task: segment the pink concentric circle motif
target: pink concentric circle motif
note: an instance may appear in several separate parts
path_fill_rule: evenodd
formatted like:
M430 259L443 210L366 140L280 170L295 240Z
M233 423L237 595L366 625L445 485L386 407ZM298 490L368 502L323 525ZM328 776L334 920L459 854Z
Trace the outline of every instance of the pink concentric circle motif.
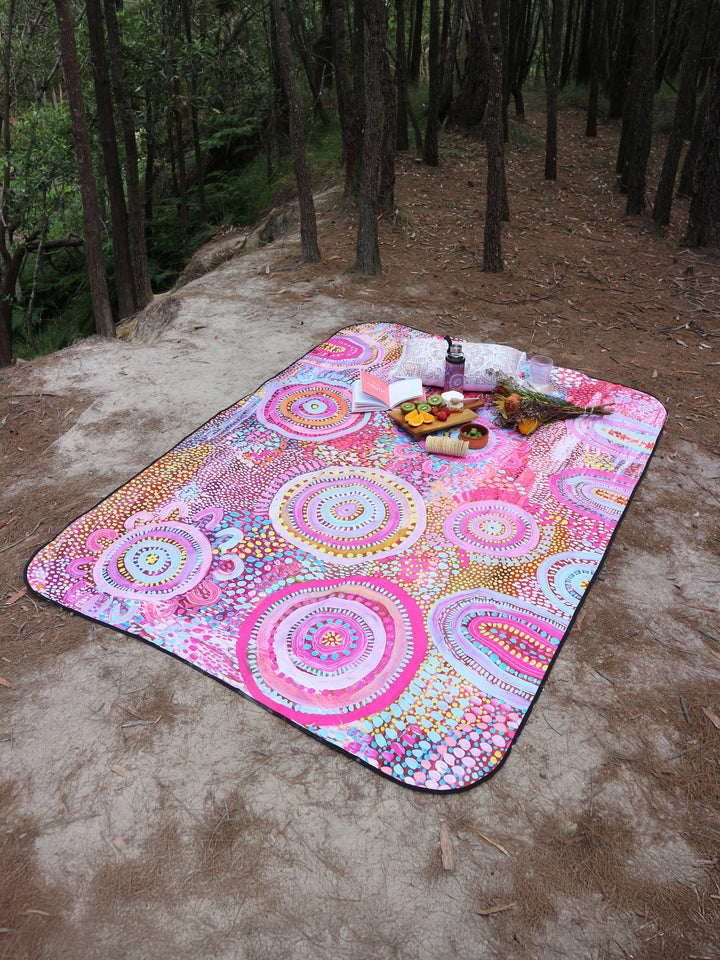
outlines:
M257 414L259 420L283 434L295 439L318 440L332 439L358 430L368 422L369 413L351 413L351 391L345 386L321 381L310 384L295 384L283 385L271 393L258 407Z
M102 593L117 597L140 600L173 598L193 589L202 581L212 562L212 547L205 535L195 527L183 523L166 521L136 527L114 542L104 550L93 566L93 578L96 586Z
M385 352L384 348L376 341L370 338L349 333L339 333L314 349L302 359L302 362L327 370L340 370L359 365L365 365L378 362L383 359Z
M491 561L512 563L534 551L540 541L540 530L532 515L520 506L497 500L470 501L457 508L445 519L443 529L446 539L468 552L481 555Z
M445 659L459 674L489 696L496 696L515 707L524 710L535 695L565 629L562 621L548 612L524 601L489 590L459 592L440 601L433 607L428 618L428 628L432 641Z
M578 550L550 555L538 566L537 577L539 586L549 601L569 617L574 613L597 570L600 558L598 554Z
M388 707L406 688L424 658L428 642L422 614L414 600L398 588L376 578L352 579L341 581L315 581L286 588L268 597L244 624L236 647L240 670L251 696L284 716L301 723L326 725L363 717Z
M369 468L337 467L309 473L286 482L274 496L269 511L272 526L281 537L310 554L339 565L353 565L394 555L405 551L419 539L426 527L426 509L421 496L409 483L385 471Z
M567 470L549 477L549 485L550 489L559 502L584 515L617 523L621 518L633 488L633 483L622 478L597 470L588 468Z

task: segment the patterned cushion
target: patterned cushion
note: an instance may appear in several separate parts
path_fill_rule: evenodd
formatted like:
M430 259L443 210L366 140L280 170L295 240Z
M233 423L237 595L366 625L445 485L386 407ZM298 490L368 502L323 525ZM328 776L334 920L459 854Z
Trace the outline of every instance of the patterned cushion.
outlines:
M465 378L464 389L468 391L484 391L493 390L501 378L517 378L520 366L525 359L525 353L508 346L496 344L462 343L465 357ZM402 379L408 377L419 377L426 386L444 386L445 364L447 345L445 339L418 337L413 337L405 343L401 357L393 372L393 379Z

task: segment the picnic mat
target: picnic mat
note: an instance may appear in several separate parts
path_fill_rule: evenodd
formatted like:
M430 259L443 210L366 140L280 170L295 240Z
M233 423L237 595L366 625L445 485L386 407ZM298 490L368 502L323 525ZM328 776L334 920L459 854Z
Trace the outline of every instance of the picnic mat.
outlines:
M25 576L32 590L80 614L154 644L216 678L318 738L400 783L432 791L454 791L478 784L501 765L524 722L650 458L665 417L663 406L651 396L562 368L554 371L555 389L577 404L614 403L614 414L553 423L525 439L515 429L501 428L491 405L479 410L479 420L491 429L488 445L462 459L430 455L382 412L351 413L351 389L362 368L382 373L399 355L407 337L425 335L395 324L371 323L343 329L249 396L223 411L64 530L30 560Z

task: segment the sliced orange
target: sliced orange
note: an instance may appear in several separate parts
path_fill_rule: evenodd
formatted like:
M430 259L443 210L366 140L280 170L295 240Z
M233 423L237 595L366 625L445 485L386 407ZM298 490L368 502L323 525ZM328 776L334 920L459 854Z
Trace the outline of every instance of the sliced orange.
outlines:
M429 412L422 411L422 423L427 424L431 423L436 419L435 415Z
M405 418L408 423L409 424L414 427L421 425L424 421L422 411L414 410L406 415Z

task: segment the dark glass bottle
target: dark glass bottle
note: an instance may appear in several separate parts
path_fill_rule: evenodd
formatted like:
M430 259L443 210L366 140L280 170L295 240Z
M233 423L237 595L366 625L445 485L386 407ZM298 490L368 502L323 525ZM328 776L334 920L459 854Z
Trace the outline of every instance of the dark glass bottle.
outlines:
M450 336L446 334L445 338L448 343L448 350L446 355L444 383L444 390L448 391L452 390L462 393L464 388L465 358L462 351L462 344L454 342Z

